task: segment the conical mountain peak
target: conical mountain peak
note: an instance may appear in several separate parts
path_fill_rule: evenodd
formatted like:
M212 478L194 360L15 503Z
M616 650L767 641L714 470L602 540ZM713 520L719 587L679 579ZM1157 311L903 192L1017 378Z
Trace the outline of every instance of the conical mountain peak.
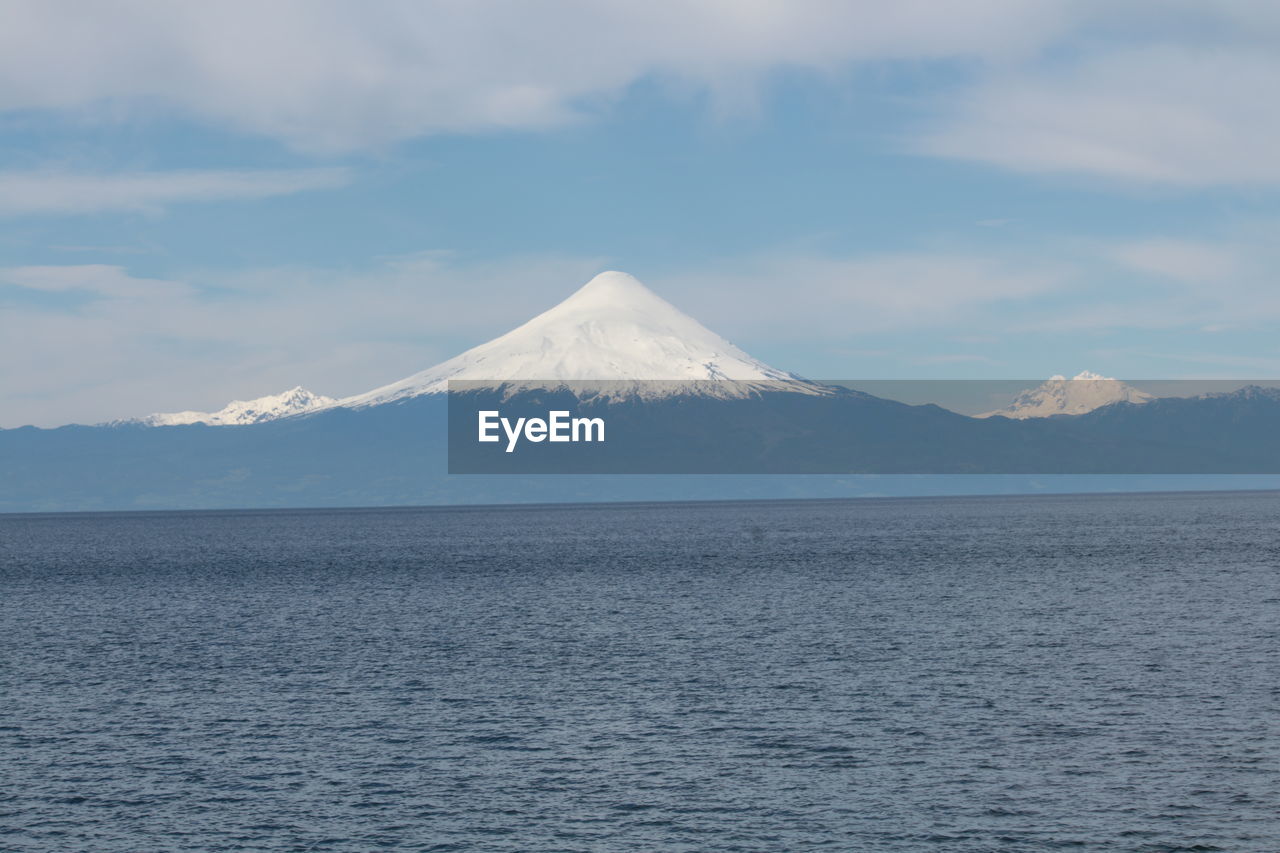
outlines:
M561 304L581 302L597 302L627 304L640 304L651 301L662 301L658 296L632 275L618 271L605 271L593 277Z
M565 299L509 334L524 330L557 327L557 331L563 332L562 326L589 324L596 330L611 327L610 331L620 331L629 324L639 324L653 331L688 331L696 327L701 337L713 334L655 293L634 277L624 272L608 271L597 275Z
M706 393L721 380L792 382L798 378L756 360L658 296L633 276L615 270L598 274L563 301L514 330L429 369L392 384L338 402L341 406L361 407L447 391L449 381L469 381L545 388L549 383L582 382L630 382L635 393L646 394L656 390L643 384L657 380L673 381L684 390Z

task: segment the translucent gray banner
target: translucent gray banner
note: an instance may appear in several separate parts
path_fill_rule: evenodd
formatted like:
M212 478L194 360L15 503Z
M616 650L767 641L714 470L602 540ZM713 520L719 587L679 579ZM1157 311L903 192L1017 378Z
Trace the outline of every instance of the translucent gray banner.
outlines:
M1088 376L1045 380L734 380L450 382L448 397L448 471L455 474L1254 474L1280 473L1280 380L1119 380Z

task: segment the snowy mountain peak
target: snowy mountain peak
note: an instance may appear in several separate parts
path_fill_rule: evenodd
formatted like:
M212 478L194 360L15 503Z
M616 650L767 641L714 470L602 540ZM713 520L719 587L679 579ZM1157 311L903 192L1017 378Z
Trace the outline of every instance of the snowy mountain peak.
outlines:
M599 310L611 308L638 308L647 303L658 310L677 311L668 303L659 297L632 275L618 271L606 271L596 275L552 310L564 310L574 308L585 308L589 310Z
M1005 408L975 416L981 418L999 416L1014 419L1022 419L1082 414L1112 403L1125 402L1140 404L1155 399L1153 395L1135 388L1119 380L1086 370L1069 379L1062 375L1055 375L1038 387L1021 392Z
M331 406L336 400L312 392L298 386L287 391L246 401L233 401L217 412L186 411L173 413L157 413L132 421L150 426L169 426L201 423L211 425L247 425L275 419Z
M597 393L615 397L657 395L677 392L738 396L758 389L776 389L778 382L795 383L795 390L824 394L819 388L758 361L686 315L627 273L612 271L600 273L559 304L512 331L431 368L381 388L341 400L337 406L362 407L447 391L450 379L503 384L510 390L548 386L557 382L602 383ZM653 380L676 380L660 387L646 384Z
M1075 376L1070 378L1073 381L1106 381L1108 382L1119 381L1111 377L1107 377L1089 370L1085 370ZM1067 381L1067 377L1060 374L1055 374L1049 378L1048 382L1056 382Z

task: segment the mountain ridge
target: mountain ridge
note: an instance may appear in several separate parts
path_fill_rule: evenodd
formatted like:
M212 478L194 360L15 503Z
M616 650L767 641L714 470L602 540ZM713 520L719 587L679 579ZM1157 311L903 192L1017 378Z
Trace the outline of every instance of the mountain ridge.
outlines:
M275 395L268 395L250 400L234 400L216 412L185 411L166 413L155 413L138 418L126 419L111 422L106 425L120 425L134 423L152 427L203 424L212 426L249 425L319 410L337 403L336 399L313 393L300 385Z
M1143 404L1155 400L1154 396L1114 378L1086 370L1069 379L1061 374L1054 375L1037 387L1019 393L1006 407L973 416L977 418L1002 417L1017 420L1051 417L1063 415L1082 415L1108 405L1120 402Z

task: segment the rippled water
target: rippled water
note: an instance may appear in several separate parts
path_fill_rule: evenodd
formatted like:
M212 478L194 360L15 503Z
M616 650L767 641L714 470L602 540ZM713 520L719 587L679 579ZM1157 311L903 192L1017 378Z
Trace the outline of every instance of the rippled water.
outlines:
M516 851L1280 850L1280 495L1243 494L959 499L555 508L0 516L0 849L19 851L447 850Z

